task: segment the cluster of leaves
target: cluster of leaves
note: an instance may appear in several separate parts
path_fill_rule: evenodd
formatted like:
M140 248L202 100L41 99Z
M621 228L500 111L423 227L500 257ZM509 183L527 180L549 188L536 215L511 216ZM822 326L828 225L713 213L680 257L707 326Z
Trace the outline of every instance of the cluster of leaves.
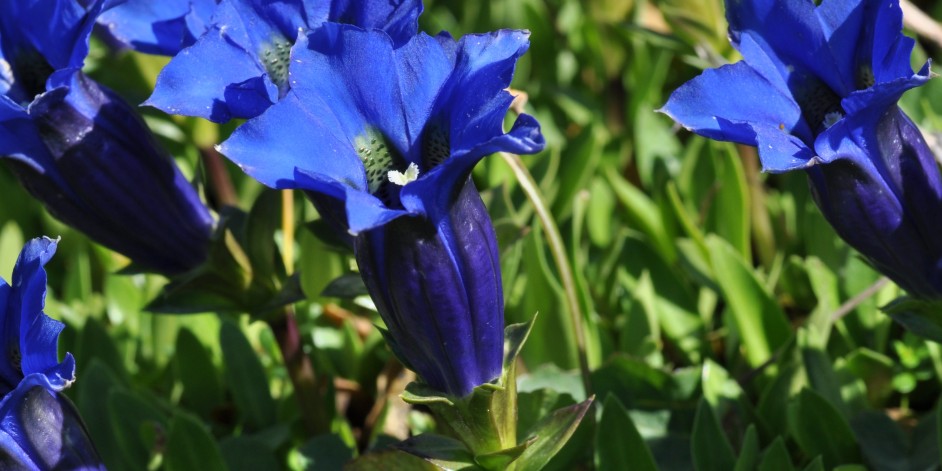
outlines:
M939 466L942 444L937 399L942 391L942 348L900 328L878 309L900 293L840 241L814 207L802 174L762 175L753 149L709 141L677 130L668 118L654 113L672 90L705 68L736 59L727 42L721 0L499 0L482 2L426 1L423 30L465 33L524 27L531 29L532 48L519 65L513 88L528 95L528 107L541 122L548 146L542 154L525 158L560 229L574 274L589 369L589 391L579 373L580 332L574 329L558 267L546 245L544 229L504 159L486 159L473 174L495 221L501 249L508 323L524 322L541 313L519 361L520 430L525 431L550 411L596 395L598 404L547 469L834 469L927 469ZM306 300L295 305L303 338L327 396L332 434L310 437L304 431L275 337L266 325L234 314L155 315L145 311L166 282L158 276L116 274L125 262L44 214L6 171L0 168L0 201L19 203L0 205L0 276L7 278L23 240L40 235L63 236L58 255L49 265L50 295L46 312L68 324L60 347L78 359L78 382L70 391L107 465L113 469L338 469L354 455L436 427L423 409L406 407L397 396L408 380L371 324L379 322L351 267L351 255L311 224L266 242L292 254ZM135 104L145 100L165 59L131 53L115 55L96 42L87 71ZM233 129L186 118L171 118L142 108L150 124L194 179L203 181L200 158ZM942 130L942 84L937 79L903 97L903 107L926 131ZM239 204L248 210L263 200L274 228L282 214L270 192L230 167ZM317 213L296 194L294 220L313 221ZM939 50L917 48L916 64Z

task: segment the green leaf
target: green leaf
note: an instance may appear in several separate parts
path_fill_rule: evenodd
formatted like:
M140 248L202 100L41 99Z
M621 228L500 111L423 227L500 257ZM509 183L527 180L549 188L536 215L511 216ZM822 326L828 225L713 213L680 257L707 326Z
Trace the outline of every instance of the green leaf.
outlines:
M755 425L749 425L744 436L740 452L735 465L734 471L751 471L756 469L759 462L759 455L760 451L758 434Z
M223 388L217 371L213 363L210 353L189 329L184 328L179 330L176 341L174 364L176 375L182 386L181 402L205 417L209 415L213 409L223 401Z
M605 174L615 194L626 209L629 221L648 237L648 242L658 249L659 253L669 262L676 260L677 255L676 248L672 242L673 238L668 235L661 213L657 205L644 192L632 185L619 175L615 169L608 167Z
M251 428L257 430L272 425L275 421L275 404L271 396L265 372L255 352L239 327L230 322L223 322L220 331L220 341L224 360L226 381L237 407L246 423Z
M229 471L251 471L277 469L281 466L271 448L266 445L264 441L254 437L245 436L231 437L221 441L219 445L223 458Z
M919 469L912 466L908 459L908 444L898 425L884 413L873 411L864 411L853 418L851 425L867 463L873 469L879 471L888 471L906 469Z
M641 436L627 411L615 396L609 395L605 400L601 418L598 425L596 435L596 452L598 469L605 470L646 471L658 471L650 450Z
M167 420L164 414L150 402L139 395L120 389L113 389L106 399L108 406L111 426L115 433L116 440L127 461L133 465L132 469L146 469L151 459L158 451L157 444L165 442L165 435L167 428Z
M108 402L101 398L109 398L110 392L120 383L112 371L101 361L93 358L82 372L81 380L77 382L75 387L77 396L76 404L87 426L89 434L99 451L104 463L108 469L134 469L126 460L118 444L117 431L112 425Z
M166 471L228 471L215 440L200 422L185 414L175 414L170 422L163 464Z
M734 249L721 239L715 236L709 236L707 240L716 279L727 301L744 347L747 360L752 367L758 367L770 359L774 353L786 344L791 336L791 329L787 319L780 306L759 281L750 267L748 267ZM766 375L774 373L775 368L766 368Z
M352 460L354 456L354 452L337 434L325 434L313 438L300 447L298 450L305 460L305 469L312 470L325 470L342 469L346 463Z
M536 440L532 443L515 462L515 471L539 471L547 464L566 443L575 431L593 402L594 397L591 397L584 402L557 410L543 420L537 423L533 429L527 432L528 436Z
M698 406L692 434L692 453L697 471L722 471L734 469L736 460L733 450L713 412L709 404L705 399L701 399Z
M861 458L856 438L846 420L835 407L811 389L804 388L801 392L796 401L791 404L788 411L789 424L792 436L807 456L821 455L825 466L830 469L841 464L860 462Z
M942 344L942 302L936 301L925 301L907 297L902 297L883 307L884 312L912 333L924 338Z
M778 436L764 452L758 470L761 471L792 471L795 469L791 462L791 458L787 449L781 436Z

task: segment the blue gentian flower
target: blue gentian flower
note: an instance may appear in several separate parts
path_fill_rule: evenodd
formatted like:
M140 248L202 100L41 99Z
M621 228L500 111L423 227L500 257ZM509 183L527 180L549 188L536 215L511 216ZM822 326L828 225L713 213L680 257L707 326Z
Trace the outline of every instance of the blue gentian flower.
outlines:
M488 214L468 175L480 158L496 152L535 153L545 145L536 120L521 114L508 134L502 131L503 120L513 98L507 91L516 61L528 49L528 32L507 31L465 36L459 42L446 35L434 38L421 34L399 47L384 31L366 31L347 25L328 24L297 44L292 54L291 89L280 102L236 130L219 149L255 179L273 188L299 188L307 191L323 216L353 236L356 256L365 283L387 327L386 337L396 355L434 389L460 397L500 375L503 346L503 303L496 238Z
M197 38L208 30L217 0L128 0L102 13L97 19L97 23L102 26L101 30L112 40L124 46L145 53L172 56L195 42Z
M43 267L55 253L57 241L46 238L37 238L27 243L20 255L14 269L11 286L0 278L0 395L0 469L19 470L78 469L96 470L104 468L73 405L61 392L75 380L75 361L71 354L66 353L64 361L59 362L57 348L58 336L65 325L43 314L46 285L46 274Z
M807 172L815 201L837 233L910 294L925 298L942 298L942 188L938 166L918 129L896 104L904 92L929 80L928 63L914 74L909 61L915 41L902 35L902 14L897 0L825 0L818 6L811 0L744 0L726 2L730 41L744 56L741 62L709 70L676 90L662 110L688 129L706 137L757 146L764 171L776 173L802 169Z
M190 47L181 52L161 71L153 94L146 103L168 113L202 117L220 123L236 118L250 118L258 115L285 94L288 88L288 61L291 48L300 34L316 29L326 21L354 24L366 28L374 28L386 30L399 45L417 33L417 21L422 9L421 0L290 0L275 2L260 0L222 0L216 9L208 31Z
M193 268L207 258L212 220L207 208L133 108L109 90L82 74L81 68L88 49L88 38L97 16L107 2L95 1L84 7L75 0L38 1L0 0L4 15L0 17L0 159L6 160L24 187L56 217L88 234L91 238L131 258L139 267L173 275Z

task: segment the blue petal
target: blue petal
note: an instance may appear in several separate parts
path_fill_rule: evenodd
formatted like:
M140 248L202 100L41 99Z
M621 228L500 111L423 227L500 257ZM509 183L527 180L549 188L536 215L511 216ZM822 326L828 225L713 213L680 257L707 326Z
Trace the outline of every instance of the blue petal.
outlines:
M835 58L829 47L824 25L830 26L827 11L824 19L819 18L813 1L752 0L748 1L726 0L726 15L729 23L730 39L737 48L744 36L750 37L774 62L779 74L792 84L791 76L809 74L823 80L833 90L839 94L847 93L854 89L852 81L848 82L847 70L853 58ZM753 57L742 51L746 61L752 63Z
M48 238L32 239L23 249L14 269L12 284L13 293L8 311L4 320L4 352L8 354L13 347L21 358L19 365L12 365L6 362L0 362L0 371L9 382L11 374L18 378L39 372L47 380L50 387L60 390L68 386L74 379L74 361L69 354L63 363L58 362L57 342L59 334L64 327L61 322L51 319L43 313L46 287L46 274L43 267L55 253L57 242Z
M774 173L780 173L798 169L802 169L813 163L814 154L807 144L797 137L778 127L760 123L751 126L757 137L756 143L763 171Z
M88 52L88 41L97 16L105 9L122 0L96 0L83 7L83 3L72 0L18 0L4 2L3 9L7 21L16 21L15 25L5 22L2 29L6 32L15 27L28 37L33 45L45 58L53 68L58 69L69 67L81 67Z
M209 21L216 4L214 0L128 0L123 3L102 13L97 20L115 40L140 52L173 56L185 47L189 46L207 30Z
M686 128L700 135L717 140L730 141L748 145L756 145L755 125L770 126L789 130L802 129L806 126L801 117L801 110L790 96L785 94L743 61L715 69L705 70L702 74L675 90L663 108L659 110L672 118Z
M449 137L453 154L461 154L469 151L477 145L501 134L504 117L513 98L505 89L510 85L517 60L525 53L529 46L529 31L500 30L489 34L467 35L461 38L457 46L454 69L436 102L433 119L442 119L450 131Z
M862 55L861 59L872 68L872 72L877 83L890 81L900 78L912 76L912 69L910 59L915 42L912 38L907 37L902 34L902 12L898 1L867 0L868 16L872 18L872 23L867 25L867 34L862 37L862 44L859 45Z
M258 115L278 99L277 87L267 78L266 73L255 53L248 51L231 41L228 29L212 28L192 46L180 52L159 74L154 92L145 104L159 109L168 113L202 117L220 123L235 118L249 118Z
M330 16L325 20L354 25L367 29L382 29L387 32L397 46L404 44L417 34L418 28L418 19L424 9L421 0L333 0L331 4Z
M388 35L378 31L365 31L355 27L328 23L298 44L292 57L291 86L303 101L319 101L324 109L335 115L346 136L353 138L371 127L379 130L401 154L411 161L417 162L415 155L420 149L418 142L437 95L454 67L437 40L421 34L405 45L395 49ZM330 97L330 103L326 103L323 97Z
M219 151L235 162L247 173L262 183L274 188L299 188L295 178L296 169L324 175L331 180L362 190L366 189L365 173L350 137L343 133L343 126L332 111L332 106L343 109L322 99L301 100L295 93L289 93L285 98L256 118L249 121L235 131L230 138L219 146Z
M326 216L327 211L323 211L323 204L329 204L344 208L343 221L339 221L348 234L355 236L363 232L386 224L393 220L408 214L406 211L387 208L382 201L367 192L359 190L332 180L320 174L298 170L296 177L297 185L306 190L315 192L334 200L317 205L321 214Z

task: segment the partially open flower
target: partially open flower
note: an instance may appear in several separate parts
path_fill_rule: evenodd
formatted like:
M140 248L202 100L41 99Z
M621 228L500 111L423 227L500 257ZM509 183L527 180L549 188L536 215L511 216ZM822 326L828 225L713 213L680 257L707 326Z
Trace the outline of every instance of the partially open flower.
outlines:
M909 63L914 41L902 35L902 15L898 0L822 1L819 6L812 0L744 0L726 2L731 41L745 60L710 70L677 89L662 110L690 130L707 137L757 146L765 172L807 171L815 200L837 233L910 294L923 298L942 298L942 197L942 179L932 154L915 125L896 105L904 92L929 80L928 63L914 74Z

